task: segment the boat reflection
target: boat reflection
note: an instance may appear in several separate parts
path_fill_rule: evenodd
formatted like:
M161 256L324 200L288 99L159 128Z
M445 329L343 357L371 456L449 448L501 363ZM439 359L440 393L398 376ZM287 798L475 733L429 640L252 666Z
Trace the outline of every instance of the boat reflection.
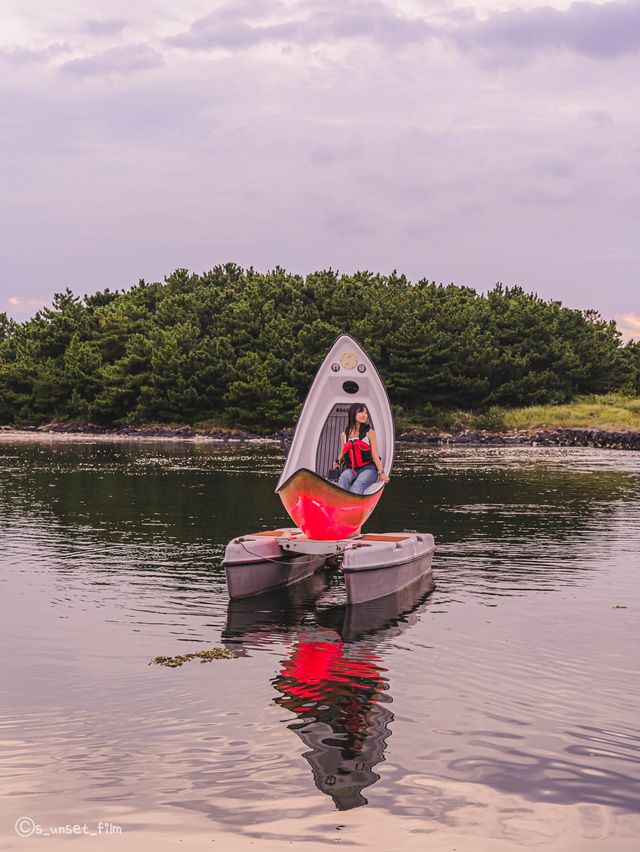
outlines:
M355 605L341 605L317 608L317 619L319 624L326 627L331 627L340 633L341 638L346 642L353 642L367 639L377 644L404 633L409 627L418 621L426 606L426 599L435 587L432 573L430 571L416 579L413 583L390 595Z
M382 658L367 648L351 647L334 631L324 630L299 639L273 683L280 694L275 702L296 714L299 720L289 725L309 749L303 755L312 768L316 787L330 796L339 810L345 810L368 803L361 791L380 778L372 769L384 759L387 738L391 734L388 725L395 718L384 702L388 681L383 675Z
M224 638L235 643L265 642L287 633L291 641L291 650L272 682L278 693L276 703L296 715L297 719L288 725L300 738L306 747L303 756L311 767L317 789L331 797L338 810L346 810L367 804L363 791L380 779L375 767L383 761L394 716L389 706L392 702L383 656L385 643L402 633L418 620L427 605L427 598L433 587L431 574L393 595L355 606L323 604L323 593L317 580L315 587L308 582L294 593L294 587L270 595L271 607L259 598L253 598L253 614L248 601L231 601ZM297 599L288 609L286 598L297 594Z
M326 571L320 571L290 586L278 588L262 594L244 598L230 599L228 604L226 625L222 635L223 641L233 646L241 645L266 644L276 641L284 634L289 634L308 621L314 624L316 603L330 586L330 574Z

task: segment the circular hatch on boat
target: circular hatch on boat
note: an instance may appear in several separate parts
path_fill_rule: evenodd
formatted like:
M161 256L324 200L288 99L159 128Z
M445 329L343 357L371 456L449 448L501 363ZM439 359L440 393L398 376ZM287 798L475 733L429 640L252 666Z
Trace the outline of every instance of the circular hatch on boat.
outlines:
M342 387L345 392L349 394L353 394L358 393L359 389L359 385L354 381L348 380L343 383Z
M348 352L343 354L340 359L340 363L344 369L348 369L349 370L353 369L357 366L358 362L357 356L352 353Z

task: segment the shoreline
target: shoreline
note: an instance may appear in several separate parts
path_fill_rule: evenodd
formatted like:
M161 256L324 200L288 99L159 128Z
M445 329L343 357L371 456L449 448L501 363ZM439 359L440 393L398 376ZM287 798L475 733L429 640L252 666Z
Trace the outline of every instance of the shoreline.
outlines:
M400 431L396 432L396 441L399 445L418 447L458 445L473 447L481 446L586 447L640 451L640 431L574 427L546 427L534 429L499 432L484 430L449 431L436 429ZM107 430L99 427L58 424L47 424L42 426L19 428L7 426L0 427L0 441L8 440L24 441L46 439L106 442L110 441L215 443L227 445L272 444L289 445L294 429L284 429L266 436L237 430L199 431L187 426L124 427L120 429Z

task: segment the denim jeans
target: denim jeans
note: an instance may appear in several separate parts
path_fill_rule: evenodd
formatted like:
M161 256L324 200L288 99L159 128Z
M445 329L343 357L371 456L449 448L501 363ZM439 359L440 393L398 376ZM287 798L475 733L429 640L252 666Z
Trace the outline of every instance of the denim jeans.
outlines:
M354 493L363 494L365 489L376 481L378 477L378 473L375 464L371 463L354 473L351 468L346 468L341 474L337 483L339 487Z

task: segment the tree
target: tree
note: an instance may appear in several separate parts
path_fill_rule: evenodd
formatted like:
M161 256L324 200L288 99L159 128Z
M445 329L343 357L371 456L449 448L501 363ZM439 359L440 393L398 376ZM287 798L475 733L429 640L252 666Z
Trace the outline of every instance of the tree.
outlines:
M240 357L233 372L234 377L230 383L225 398L226 405L224 413L230 424L260 432L267 432L274 428L293 423L299 400L294 389L285 383L274 383L273 378L277 368L275 360L272 356L262 357L257 353L251 352Z
M53 417L95 420L106 425L149 421L168 422L216 419L257 431L268 431L293 422L326 350L341 332L354 334L371 354L386 383L392 403L419 421L446 409L464 408L486 411L493 407L562 402L578 394L640 390L640 343L622 344L618 328L595 312L573 310L522 289L499 284L485 295L452 284L445 286L424 279L413 284L396 271L387 277L364 270L345 276L329 268L301 278L278 267L264 274L229 263L217 266L200 276L179 268L162 282L139 282L125 292L104 290L78 300L69 289L55 296L52 305L21 324L0 313L0 421L7 423L38 423Z

